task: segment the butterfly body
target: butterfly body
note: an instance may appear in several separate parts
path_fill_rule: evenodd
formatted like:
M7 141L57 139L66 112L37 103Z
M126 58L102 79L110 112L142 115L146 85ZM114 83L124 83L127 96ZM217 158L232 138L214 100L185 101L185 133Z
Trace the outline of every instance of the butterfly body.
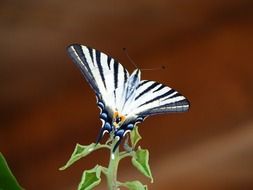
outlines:
M158 114L173 112L186 112L189 108L189 101L179 93L173 89L158 82L147 80L141 80L141 71L137 68L130 76L126 69L116 60L97 50L78 44L73 44L68 47L67 50L70 56L82 73L95 92L97 99L97 104L101 111L100 114L100 118L102 122L102 126L97 141L98 143L104 134L113 132L118 141L114 148L114 151L120 143L123 137L134 128L135 124L143 121L148 116Z

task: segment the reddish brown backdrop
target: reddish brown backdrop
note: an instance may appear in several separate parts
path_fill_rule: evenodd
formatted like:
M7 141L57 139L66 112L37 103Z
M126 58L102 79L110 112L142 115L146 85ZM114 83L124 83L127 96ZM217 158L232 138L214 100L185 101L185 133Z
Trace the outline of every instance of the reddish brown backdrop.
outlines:
M96 106L94 93L66 54L65 47L74 42L82 43L103 51L116 58L131 72L134 68L122 51L122 47L128 48L129 54L140 68L149 68L165 65L167 70L143 71L142 78L159 81L176 89L188 97L191 103L191 109L189 113L164 115L151 117L139 126L143 139L140 146L150 149L150 163L156 183L150 185L150 189L197 190L253 190L253 65L253 1L239 0L202 1L198 0L168 1L163 0L119 1L114 0L100 1L80 0L76 1L56 0L35 1L27 0L13 0L0 2L0 150L6 157L10 165L21 184L28 190L39 189L47 190L64 189L75 189L80 179L83 170L93 167L96 163L107 164L108 152L100 151L89 156L64 172L58 170L68 159L76 143L88 144L94 141L101 124L98 118L99 111ZM140 179L149 185L149 181L132 168L129 159L124 161L120 167L120 180ZM104 183L96 189L106 189Z

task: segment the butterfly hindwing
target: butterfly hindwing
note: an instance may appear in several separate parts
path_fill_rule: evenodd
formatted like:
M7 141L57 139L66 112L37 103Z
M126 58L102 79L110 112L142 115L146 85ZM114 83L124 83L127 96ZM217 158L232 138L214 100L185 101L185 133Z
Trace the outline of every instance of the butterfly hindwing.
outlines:
M150 115L166 113L175 112L183 112L187 111L189 107L189 103L187 99L175 90L167 86L157 82L153 81L146 80L142 80L137 87L135 91L134 97L131 102L128 102L128 107L124 108L124 113L128 113L129 117L133 117L137 118L139 116L143 116L145 117Z

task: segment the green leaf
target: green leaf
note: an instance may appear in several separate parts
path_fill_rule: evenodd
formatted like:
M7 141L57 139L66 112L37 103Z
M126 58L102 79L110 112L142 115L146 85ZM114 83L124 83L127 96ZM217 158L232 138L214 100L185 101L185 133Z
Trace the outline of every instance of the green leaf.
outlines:
M148 150L144 149L142 149L139 147L136 151L132 158L132 163L142 174L151 179L151 183L153 183L153 179L151 171L149 165L149 154Z
M100 178L102 168L100 167L102 166L96 165L93 169L87 170L83 172L82 178L80 184L79 182L78 190L90 190L94 188L96 186L101 182L101 176Z
M76 144L76 146L70 158L66 164L58 170L64 170L74 163L75 162L83 157L87 156L89 154L94 150L95 144L96 143L93 143L87 146L82 145L78 144Z
M77 161L83 157L87 156L89 154L95 150L99 149L100 148L104 148L108 146L106 145L104 145L92 143L93 144L91 144L87 146L82 145L78 144L76 144L75 150L73 152L69 160L68 161L63 167L59 168L59 170L64 170Z
M3 155L0 152L0 190L22 190L21 186L18 183L16 179L12 173Z
M133 181L129 182L122 183L119 185L126 187L130 190L148 190L147 186L142 184L141 182L137 181Z
M142 138L139 133L138 130L138 126L135 126L133 130L131 131L130 136L132 146L135 147L139 140L143 139Z

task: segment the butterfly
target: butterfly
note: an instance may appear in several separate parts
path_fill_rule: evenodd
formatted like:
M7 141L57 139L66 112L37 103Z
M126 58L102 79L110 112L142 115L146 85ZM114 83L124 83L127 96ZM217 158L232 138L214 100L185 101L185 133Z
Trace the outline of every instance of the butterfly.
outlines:
M188 111L190 105L188 100L177 91L163 84L149 80L141 80L140 76L141 72L140 69L135 69L131 74L116 60L102 52L92 48L78 44L73 44L67 47L67 51L70 57L77 66L96 94L97 101L97 105L100 109L100 118L102 122L102 126L97 139L98 144L105 133L113 133L117 141L113 149L113 153L121 142L124 136L134 128L136 124L141 122L146 118L151 115L175 112L184 112Z

